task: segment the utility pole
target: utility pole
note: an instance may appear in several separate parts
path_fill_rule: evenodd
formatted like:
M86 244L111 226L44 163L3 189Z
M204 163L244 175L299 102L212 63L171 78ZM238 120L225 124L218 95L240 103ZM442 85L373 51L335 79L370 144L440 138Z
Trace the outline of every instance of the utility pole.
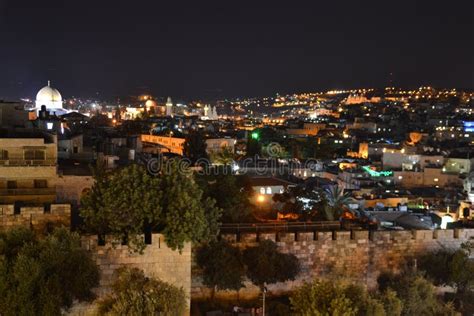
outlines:
M264 282L262 291L263 293L263 304L262 315L265 316L265 298L267 290L267 284L268 283Z

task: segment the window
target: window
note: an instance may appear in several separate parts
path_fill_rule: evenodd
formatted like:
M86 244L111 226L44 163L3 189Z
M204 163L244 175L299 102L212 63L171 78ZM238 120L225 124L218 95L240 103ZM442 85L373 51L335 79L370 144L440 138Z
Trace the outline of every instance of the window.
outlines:
M267 187L266 189L266 193L268 194L272 194L272 192L271 187Z
M17 187L17 182L15 181L7 181L7 188L10 189L16 189Z
M24 153L24 159L27 160L44 160L45 158L45 151L43 150L25 150Z
M0 160L8 160L8 151L6 150L0 150Z
M265 194L265 189L266 188L262 187L260 189L260 194Z
M34 180L34 187L37 188L47 188L47 180Z

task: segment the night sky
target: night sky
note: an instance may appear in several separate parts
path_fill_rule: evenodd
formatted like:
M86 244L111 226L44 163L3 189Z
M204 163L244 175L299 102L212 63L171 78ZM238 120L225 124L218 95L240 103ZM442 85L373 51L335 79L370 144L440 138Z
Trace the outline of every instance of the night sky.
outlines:
M0 98L33 97L49 78L65 97L98 95L104 98L149 92L155 95L189 99L272 95L276 93L311 92L334 88L385 87L390 83L390 72L395 86L410 87L429 85L443 87L474 88L474 1L309 1L304 2L285 1L286 5L254 0L250 2L222 0L217 2L201 1L172 1L36 0L0 0Z

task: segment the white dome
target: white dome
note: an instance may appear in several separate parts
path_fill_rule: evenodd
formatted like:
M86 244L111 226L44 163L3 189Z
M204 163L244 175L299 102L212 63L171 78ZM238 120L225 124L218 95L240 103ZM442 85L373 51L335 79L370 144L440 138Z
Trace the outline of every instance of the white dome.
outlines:
M48 85L44 87L37 93L36 100L36 108L39 109L44 105L48 109L58 109L62 108L62 97L59 91L56 89L50 86L50 84L48 81Z
M37 93L36 100L39 101L45 101L49 102L62 101L62 97L58 90L49 86L45 86Z

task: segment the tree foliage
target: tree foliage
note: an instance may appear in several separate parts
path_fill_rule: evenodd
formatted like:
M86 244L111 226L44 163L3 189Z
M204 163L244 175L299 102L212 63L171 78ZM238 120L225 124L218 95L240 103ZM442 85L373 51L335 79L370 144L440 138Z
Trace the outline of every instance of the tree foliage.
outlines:
M252 133L249 133L247 140L246 149L246 155L247 157L251 157L260 156L261 154L262 146L260 141L261 140L252 138Z
M168 246L174 249L182 249L187 241L197 242L212 239L217 235L220 215L220 210L215 205L215 201L209 198L203 198L202 192L194 180L193 174L184 166L175 161L169 161L158 176L150 176L142 166L134 165L106 174L100 172L96 174L96 181L90 192L84 196L81 202L81 215L84 219L87 230L101 234L109 234L113 236L119 241L125 241L133 250L142 251L145 246L142 235L145 229L149 229L160 232L165 235Z
M234 160L234 153L231 147L225 145L222 149L216 152L212 152L211 155L211 159L214 164L222 165L227 166L231 165Z
M420 269L424 270L430 278L434 281L436 285L447 285L455 287L460 293L465 293L474 289L474 262L469 257L474 247L474 244L470 243L464 243L461 248L454 251L446 249L442 249L425 255L420 258Z
M300 270L300 266L297 258L292 254L287 254L279 252L275 243L269 240L263 240L255 247L250 247L244 250L243 254L244 262L247 267L247 277L256 285L262 287L265 283L270 284L278 282L283 282L289 280L294 280Z
M144 244L140 237L143 232L145 225L157 226L160 221L160 216L162 212L160 202L162 195L158 189L159 185L158 179L150 176L146 173L145 169L137 165L132 165L128 167L106 175L102 174L96 178L96 181L89 193L85 195L81 201L81 214L83 217L86 225L89 229L101 234L108 234L112 235L119 241L126 240L128 244L137 249L142 248Z
M184 149L184 156L189 159L194 163L199 159L209 159L206 149L207 149L207 145L203 136L199 131L191 131L185 136Z
M198 249L196 257L196 262L203 272L203 282L207 287L216 288L220 290L238 290L243 287L243 281L245 273L245 268L241 252L238 248L232 246L223 240L204 245Z
M99 279L98 268L89 256L86 251L81 248L79 236L64 229L58 229L43 239L37 239L32 232L26 229L16 229L0 235L0 315L59 315L70 307L74 300L91 300L93 296L91 289L98 285Z
M375 316L394 315L400 315L401 309L401 303L393 291L389 290L378 297L370 295L364 288L347 282L330 280L317 280L310 283L306 283L292 294L290 298L292 309L296 315L318 315L322 316L331 315L359 316L371 315Z
M204 175L199 177L199 182L200 186L204 191L204 195L216 201L216 206L222 209L222 222L229 223L247 222L253 220L252 214L254 210L254 207L249 199L254 193L253 189L246 180L246 176L238 176L234 175L228 170L221 170L215 175Z
M171 161L166 167L166 171L160 174L160 184L159 189L162 194L161 207L162 205L161 224L161 231L166 237L166 241L169 246L174 249L182 249L185 241L201 242L211 240L215 238L219 229L219 222L221 215L221 209L217 207L214 199L203 196L203 192L195 181L192 173L187 169L182 169L178 163Z
M350 194L344 192L344 190L338 186L331 186L325 190L326 207L324 208L327 220L333 220L338 219L341 215L344 208L347 207L351 200Z
M320 219L325 216L322 211L325 206L325 195L318 190L301 186L289 187L284 193L273 195L273 201L275 202L275 206L281 214L299 214L301 219Z
M440 315L455 315L452 305L443 303L436 295L435 288L433 284L423 277L423 275L414 271L405 271L402 275L396 275L384 274L379 277L379 285L381 290L391 289L397 293L397 295L403 303L403 306L401 315Z
M114 316L128 315L132 316L139 315L182 315L186 307L186 297L183 289L174 286L158 279L150 278L146 277L142 271L136 268L120 268L117 272L117 278L112 287L112 293L100 302L99 307L99 314Z

